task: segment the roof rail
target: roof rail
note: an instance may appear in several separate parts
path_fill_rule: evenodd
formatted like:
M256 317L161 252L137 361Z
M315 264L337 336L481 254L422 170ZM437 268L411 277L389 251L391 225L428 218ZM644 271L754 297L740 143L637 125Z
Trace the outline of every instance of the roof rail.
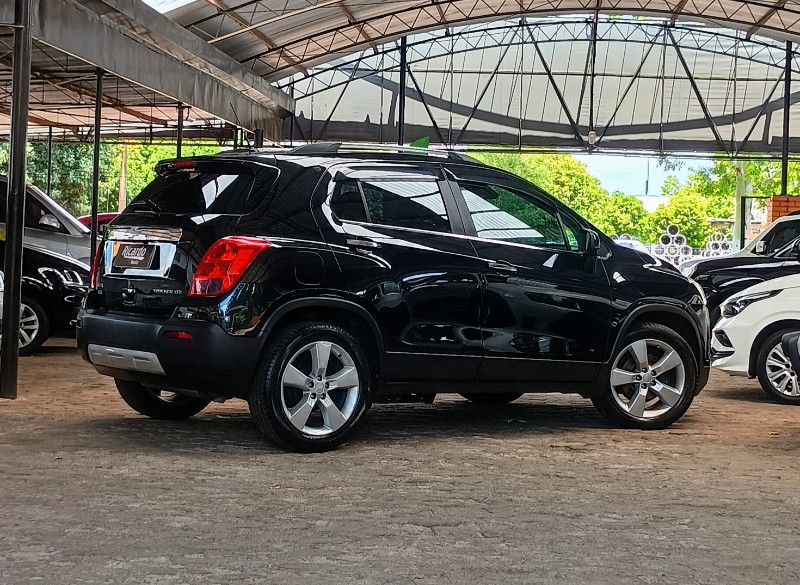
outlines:
M317 142L295 147L288 154L317 155L350 153L371 152L377 152L411 154L427 156L432 156L472 162L481 162L462 152L444 149L429 149L418 147L387 144L352 143L330 142Z

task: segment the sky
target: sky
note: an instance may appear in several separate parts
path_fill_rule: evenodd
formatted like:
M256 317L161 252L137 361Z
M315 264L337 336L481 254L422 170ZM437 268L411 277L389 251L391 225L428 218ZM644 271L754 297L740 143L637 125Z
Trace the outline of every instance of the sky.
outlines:
M194 0L144 0L144 2L157 10L161 12L167 12L171 10L175 9L190 3Z
M693 159L687 160L681 169L674 171L666 171L658 165L658 158L637 156L591 154L579 154L575 157L587 166L589 172L599 180L602 187L609 192L619 191L629 195L660 195L664 182L668 176L674 175L683 183L696 168L712 164L710 160ZM649 186L648 183L648 164L649 166Z

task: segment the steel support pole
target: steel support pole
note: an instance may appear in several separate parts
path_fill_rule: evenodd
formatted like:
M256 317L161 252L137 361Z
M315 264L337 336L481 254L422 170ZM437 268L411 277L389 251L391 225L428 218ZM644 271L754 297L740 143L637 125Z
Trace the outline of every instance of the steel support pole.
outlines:
M31 69L31 0L15 0L15 20L12 75L13 84L11 114L10 155L8 170L8 183L4 271L5 283L0 346L0 398L17 398L17 387L23 234L26 185L26 165L27 131Z
M597 52L597 43L599 12L595 11L592 23L591 48L591 68L589 84L589 141L588 139L590 153L594 147L595 135L595 111L594 107L595 95L596 62Z
M51 194L52 180L52 158L53 136L53 130L51 125L48 129L47 158L47 188L46 192L48 196L52 196Z
M786 41L784 81L783 125L781 164L781 196L788 196L788 170L789 148L790 118L791 95L792 69L791 65L793 56L792 53L792 41Z
M407 75L407 39L405 36L400 39L400 73L398 99L398 144L402 146L405 142L404 132L405 120L406 97Z
M97 251L98 213L99 187L100 157L101 135L102 111L103 71L98 68L96 72L95 114L94 118L93 151L92 195L91 208L91 237L90 260L93 266L95 255Z
M177 130L176 153L176 158L180 158L182 155L182 143L183 139L184 119L184 108L183 104L179 104L177 110L178 117L177 122Z

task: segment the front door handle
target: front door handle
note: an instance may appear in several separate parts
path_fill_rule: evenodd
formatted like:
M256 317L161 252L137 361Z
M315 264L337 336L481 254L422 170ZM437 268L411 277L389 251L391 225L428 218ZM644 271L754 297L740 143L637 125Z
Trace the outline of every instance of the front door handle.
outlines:
M368 239L362 238L349 238L345 241L348 245L356 248L362 248L377 249L381 247L379 243Z
M508 272L517 272L517 268L507 262L503 261L495 261L491 260L487 262L489 267L490 268L501 271Z

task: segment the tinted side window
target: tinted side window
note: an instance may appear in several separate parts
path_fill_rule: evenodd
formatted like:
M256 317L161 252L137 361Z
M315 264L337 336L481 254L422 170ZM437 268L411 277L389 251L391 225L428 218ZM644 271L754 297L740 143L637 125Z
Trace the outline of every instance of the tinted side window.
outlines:
M372 180L346 181L337 186L331 201L331 207L339 219L354 221L364 221L370 223L448 233L451 229L443 198L437 180L408 180L394 179L392 180Z
M512 190L497 186L461 182L460 187L476 230L479 237L530 245L563 248L567 248L559 220L553 213L532 199Z
M786 223L786 225L777 229L775 234L770 241L767 249L767 253L771 253L776 251L799 236L800 236L800 222L791 221Z
M25 208L24 224L26 228L42 229L39 222L44 215L48 214L52 215L52 212L48 209L41 205L39 201L28 192L26 199ZM62 232L66 232L65 228L63 226L57 231Z
M340 220L349 221L368 222L365 203L358 185L355 181L345 181L337 184L331 200L331 207L333 211Z
M39 221L44 214L52 214L52 211L42 206L38 200L28 191L26 197L24 219L24 226L27 228L41 229L39 225ZM0 181L0 222L6 223L7 192L8 183L4 181ZM67 229L62 225L59 232L66 233Z

